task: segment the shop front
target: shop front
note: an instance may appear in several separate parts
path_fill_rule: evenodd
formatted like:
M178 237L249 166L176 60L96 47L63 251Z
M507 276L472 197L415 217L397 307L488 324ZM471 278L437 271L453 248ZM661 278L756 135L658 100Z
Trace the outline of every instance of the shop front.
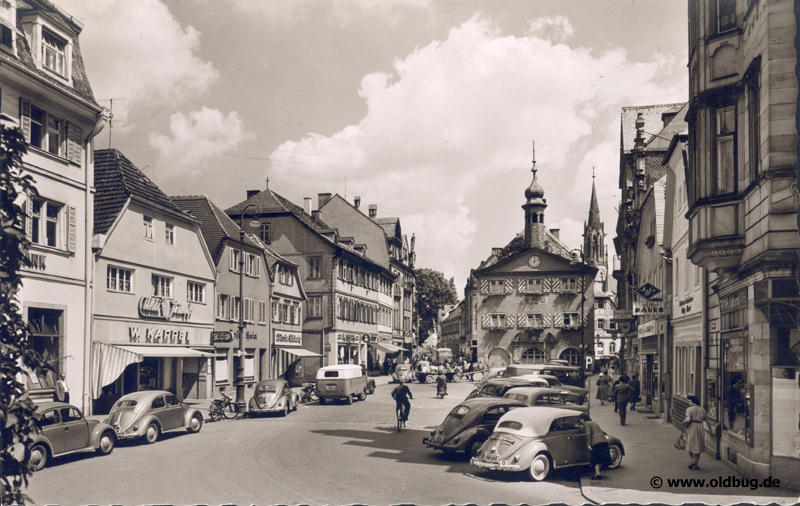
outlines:
M369 334L357 334L342 332L336 332L337 356L337 364L366 364L367 356L367 345L369 341Z
M656 412L659 399L659 372L658 339L657 331L658 329L657 321L652 320L639 325L637 333L641 392L642 403Z
M92 384L94 403L93 410L95 414L106 413L116 399L128 393L145 390L169 390L181 399L204 399L210 395L209 359L213 358L210 325L204 326L175 323L160 323L148 321L119 321L95 317L94 325L95 338L92 351Z
M376 340L370 339L369 345L368 366L370 370L374 370L386 374L392 369L387 365L393 362L396 364L402 362L402 352L407 350L403 347L393 343L391 337L378 336Z
M320 360L321 354L303 348L303 334L299 331L273 329L272 368L276 378L284 378L293 386L300 386L304 380L311 378L312 371L318 367Z
M267 326L248 325L243 332L243 353L240 349L237 325L230 323L228 329L223 330L226 326L224 322L218 321L214 331L211 335L214 358L212 365L213 379L213 396L217 397L223 392L231 396L235 393L236 383L236 357L242 356L244 363L244 375L245 397L249 398L257 382L268 377L267 339Z

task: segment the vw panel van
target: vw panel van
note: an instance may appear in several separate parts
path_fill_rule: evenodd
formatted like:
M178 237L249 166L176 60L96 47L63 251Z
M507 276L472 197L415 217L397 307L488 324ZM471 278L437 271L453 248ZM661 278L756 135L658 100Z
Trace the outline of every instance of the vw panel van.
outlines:
M320 404L325 404L328 400L343 399L349 404L352 404L354 396L361 400L365 400L367 393L367 384L366 379L362 374L362 370L359 365L351 364L340 364L322 367L317 371L316 380L316 385Z

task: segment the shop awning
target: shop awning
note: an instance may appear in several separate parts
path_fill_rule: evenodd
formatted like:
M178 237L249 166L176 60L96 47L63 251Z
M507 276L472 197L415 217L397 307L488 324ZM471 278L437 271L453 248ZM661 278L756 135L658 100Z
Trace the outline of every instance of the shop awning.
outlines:
M395 353L401 351L408 351L403 348L394 344L386 342L377 342L374 343L376 347L386 353Z
M118 345L114 347L146 357L156 357L177 358L181 357L188 358L194 358L211 357L215 355L208 353L186 347L172 346L132 346Z
M283 351L296 356L301 357L320 357L323 355L302 348L296 347L278 347L279 350Z
M101 395L103 387L112 383L122 374L128 365L142 361L146 357L184 357L195 358L210 357L214 355L185 347L161 346L139 346L111 345L97 341L93 345L92 370L92 395L95 400Z

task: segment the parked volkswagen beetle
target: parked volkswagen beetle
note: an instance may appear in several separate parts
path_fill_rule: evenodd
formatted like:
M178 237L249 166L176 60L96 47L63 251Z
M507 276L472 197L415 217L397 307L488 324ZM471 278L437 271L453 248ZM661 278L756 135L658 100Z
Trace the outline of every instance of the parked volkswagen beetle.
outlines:
M142 438L145 442L150 444L155 443L163 432L185 428L189 433L199 432L202 426L203 420L202 415L198 409L179 402L176 396L168 391L153 390L136 392L125 395L116 401L110 411L106 422L114 428L118 440Z
M470 460L471 464L482 469L505 471L527 471L534 481L544 481L552 470L590 464L590 455L587 447L585 430L581 418L581 414L573 410L549 407L525 407L511 410L500 419L489 439L485 442L475 457ZM619 468L624 454L624 447L619 439L606 434L612 461L610 469Z
M41 430L33 434L33 444L31 448L30 462L37 471L45 467L52 458L72 453L87 451L94 451L99 455L106 455L111 453L116 443L116 437L113 429L110 425L94 420L86 420L79 409L69 404L61 402L49 402L38 405L37 410L38 419L36 423Z
M448 454L464 451L468 459L475 456L478 450L492 432L499 419L510 410L525 406L518 401L493 397L482 397L463 401L452 410L438 427L427 436L423 437L423 444L430 448L440 450Z
M511 388L523 386L534 386L547 387L548 383L544 378L536 378L532 377L523 377L505 378L499 377L486 380L477 386L473 391L469 393L466 399L470 399L480 397L502 397Z
M248 413L282 413L284 417L291 411L296 411L299 403L299 394L290 388L288 382L284 379L267 379L258 383L248 405Z
M542 387L514 387L506 391L504 398L516 400L521 402L528 406L541 406L556 407L575 410L584 413L589 413L588 403L583 403L584 399L554 388Z

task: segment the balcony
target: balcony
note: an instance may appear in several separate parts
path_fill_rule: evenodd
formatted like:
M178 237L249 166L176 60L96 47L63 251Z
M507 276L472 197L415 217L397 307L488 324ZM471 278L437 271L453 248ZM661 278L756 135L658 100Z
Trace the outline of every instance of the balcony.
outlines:
M718 269L723 269L727 270L735 268L739 265L745 245L744 222L744 204L739 200L699 206L689 218L689 247L688 256L693 263L701 265L706 271L714 271Z

